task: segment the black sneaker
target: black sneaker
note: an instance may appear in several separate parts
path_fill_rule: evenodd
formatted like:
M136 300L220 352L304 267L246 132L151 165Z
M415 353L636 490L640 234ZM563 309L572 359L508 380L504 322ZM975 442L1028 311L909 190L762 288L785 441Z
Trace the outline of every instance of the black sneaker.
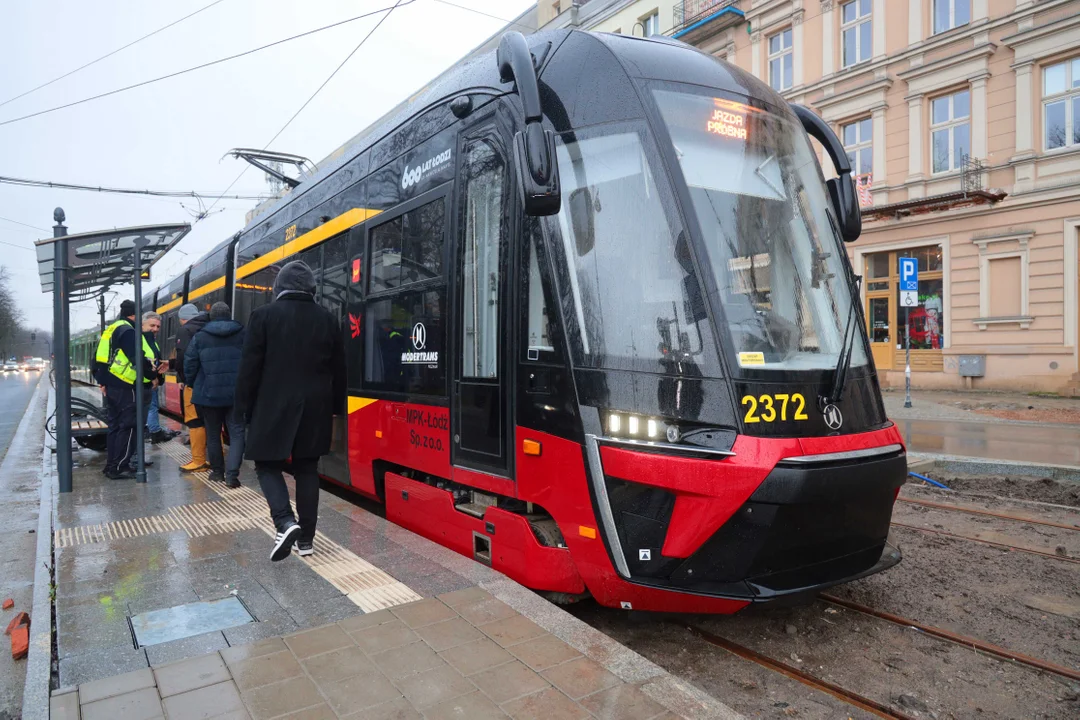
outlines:
M154 431L150 436L150 442L153 444L159 444L167 442L172 439L172 435L163 430Z
M121 469L119 470L108 470L104 471L104 475L111 480L120 480L135 479L135 473L125 469Z
M302 557L313 555L314 551L312 543L308 542L298 542L297 547L298 555Z
M240 488L241 484L237 477L226 477L225 482L226 487L234 489L236 488Z
M220 482L224 483L226 480L223 471L211 470L208 476L208 481L215 482Z
M276 562L284 559L288 557L300 531L300 526L294 522L286 527L284 530L277 533L274 547L271 554L271 561Z

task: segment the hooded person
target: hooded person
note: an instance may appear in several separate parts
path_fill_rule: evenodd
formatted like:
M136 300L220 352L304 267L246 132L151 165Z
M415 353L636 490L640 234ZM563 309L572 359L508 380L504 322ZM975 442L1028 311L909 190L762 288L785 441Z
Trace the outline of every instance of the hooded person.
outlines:
M188 303L180 307L178 314L180 325L176 343L176 353L170 364L177 374L177 379L181 386L182 394L184 422L188 426L192 459L180 468L183 472L197 472L208 468L206 453L206 434L204 424L192 399L194 378L188 379L184 373L185 356L188 346L195 334L201 330L210 320L209 313L200 311L194 304Z
M234 401L248 422L245 457L255 462L256 472L277 531L270 559L276 561L286 558L295 543L301 556L312 554L317 518L319 490L318 459L331 450L333 415L343 412L345 400L345 362L342 336L337 318L315 301L316 283L310 267L297 260L282 267L273 285L273 302L255 309L249 319ZM287 460L294 478L299 525L290 506L288 489L282 476Z
M223 482L230 488L241 487L238 477L244 451L245 429L242 421L234 410L235 391L244 341L244 326L232 319L230 306L223 302L216 302L210 309L210 320L191 340L185 353L185 375L193 385L192 400L204 424L207 458L211 469L209 480ZM229 449L227 463L222 448L222 428L227 428L229 435Z

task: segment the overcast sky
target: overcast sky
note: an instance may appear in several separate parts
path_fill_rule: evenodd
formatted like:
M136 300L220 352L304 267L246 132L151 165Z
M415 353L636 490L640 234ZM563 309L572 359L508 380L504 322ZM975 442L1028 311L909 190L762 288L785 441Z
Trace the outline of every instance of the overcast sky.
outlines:
M223 191L244 167L244 161L221 157L232 147L263 147L377 22L381 14L220 65L70 108L0 127L0 176L92 185L170 190ZM270 149L303 155L317 162L505 25L500 21L434 0L416 0L394 11L321 93L273 144ZM0 107L0 122L179 70L394 4L394 0L225 0L181 23L65 79ZM0 68L0 103L205 6L214 1L78 0L4 1L0 3L0 27L4 28L4 53ZM70 234L131 225L193 221L183 204L197 211L197 202L0 185L0 258L31 327L52 328L51 295L41 294L32 242L51 235L53 208L64 207ZM155 268L154 285L173 277L210 248L239 230L254 202L231 200L217 204L225 210L196 223L188 237ZM452 0L456 4L510 20L535 3L524 0ZM265 176L251 167L229 194L254 195L268 192ZM93 302L72 305L72 331L91 327L97 319ZM113 315L120 298L108 297Z

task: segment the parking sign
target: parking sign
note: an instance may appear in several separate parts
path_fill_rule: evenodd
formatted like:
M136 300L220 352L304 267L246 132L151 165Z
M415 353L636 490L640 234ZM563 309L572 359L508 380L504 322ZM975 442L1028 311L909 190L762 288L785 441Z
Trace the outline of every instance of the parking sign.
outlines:
M907 258L901 257L899 260L900 292L900 305L907 308L918 307L918 267L916 258Z
M901 257L899 260L900 291L918 291L918 271L917 258L909 258Z

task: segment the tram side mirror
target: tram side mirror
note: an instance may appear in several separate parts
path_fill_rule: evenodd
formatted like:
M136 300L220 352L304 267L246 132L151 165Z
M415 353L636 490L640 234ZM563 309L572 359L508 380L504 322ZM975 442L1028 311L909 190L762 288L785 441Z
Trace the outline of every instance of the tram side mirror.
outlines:
M514 141L514 151L519 191L525 213L529 216L544 216L557 214L561 206L561 196L554 135L551 131L544 130L539 122L527 124L523 132L516 133Z
M847 242L853 242L858 239L861 234L861 213L856 188L850 171L827 181L827 186L833 208L837 218L842 238Z
M595 229L593 199L592 194L589 188L577 188L570 193L568 200L570 222L573 230L577 253L579 257L583 256L591 252L595 244Z
M852 242L858 239L861 233L861 213L849 158L845 149L833 130L820 116L804 106L792 103L789 107L799 120L806 132L821 143L833 164L838 177L827 182L827 187L843 241Z
M503 34L496 55L496 60L501 82L513 82L520 100L524 121L524 129L516 133L514 139L514 151L519 191L525 213L530 216L554 215L560 211L561 197L554 133L544 129L542 123L543 113L535 61L525 37L519 32L511 31Z
M707 319L707 312L705 303L702 295L701 288L696 276L692 274L688 274L683 277L682 282L684 290L685 306L685 313L691 323L697 323Z

